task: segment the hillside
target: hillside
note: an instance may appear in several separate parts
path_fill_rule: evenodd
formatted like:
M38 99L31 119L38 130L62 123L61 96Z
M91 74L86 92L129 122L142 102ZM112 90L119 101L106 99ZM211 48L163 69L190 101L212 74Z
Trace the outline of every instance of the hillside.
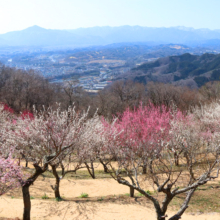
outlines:
M128 73L119 76L118 79L131 79L139 82L146 83L149 81L157 81L166 83L170 83L189 86L194 88L199 87L205 84L206 82L220 80L220 55L208 54L208 53L201 55L203 56L192 55L188 53L178 56L171 56L159 59L154 62L145 63L134 68Z
M128 60L129 58L129 62L143 62L143 60L147 61L148 59L162 57L178 55L180 55L188 52L198 54L202 52L205 52L205 48L201 48L199 49L188 47L184 45L174 45L170 44L166 45L155 45L157 46L136 42L138 43L124 43L112 44L104 46L85 48L80 51L78 50L74 52L70 53L74 58L75 62L76 60L81 61L87 59L95 59L99 60L104 58L105 59L111 59ZM71 59L68 61L71 62Z

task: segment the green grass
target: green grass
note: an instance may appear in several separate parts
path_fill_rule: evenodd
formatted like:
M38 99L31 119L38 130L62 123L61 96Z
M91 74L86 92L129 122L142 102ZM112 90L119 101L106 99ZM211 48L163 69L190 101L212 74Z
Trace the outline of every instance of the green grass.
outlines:
M78 197L83 198L88 198L90 196L86 193L80 193L82 194Z
M87 170L79 170L75 173L69 173L66 175L65 175L64 179L72 179L76 180L81 179L91 179L91 177ZM105 173L104 170L95 170L95 174L96 178L97 179L112 178L109 173ZM52 173L52 172L47 171L41 175L44 177L47 178L54 178L53 174ZM58 175L60 176L61 175L61 171L58 171Z
M49 198L46 194L46 193L40 198L45 199L49 199Z
M189 209L188 207L187 212L220 212L220 200L219 189L217 188L213 188L215 185L211 188L209 185L205 185L198 188L194 194L189 204ZM171 202L171 206L173 206L178 210L179 208L183 203L186 195L185 194L181 194L178 196L174 197L174 198Z
M124 195L129 197L131 195L129 193L125 193Z
M63 199L58 197L57 198L56 196L55 201L59 202L64 200Z
M148 190L146 191L145 192L149 195L153 194ZM145 196L141 193L139 193L138 196Z

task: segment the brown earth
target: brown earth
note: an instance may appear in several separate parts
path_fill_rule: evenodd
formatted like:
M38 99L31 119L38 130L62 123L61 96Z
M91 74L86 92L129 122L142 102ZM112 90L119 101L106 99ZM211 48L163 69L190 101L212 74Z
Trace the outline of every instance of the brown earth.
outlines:
M151 204L144 197L136 196L136 198L131 198L126 195L128 192L128 187L118 184L114 179L89 179L69 180L65 179L61 181L61 195L65 200L58 202L54 200L53 192L50 185L54 183L54 179L50 178L44 178L40 177L30 189L30 193L33 199L31 200L32 204L31 216L33 220L85 220L102 220L100 219L109 220L154 220L156 219L154 210ZM21 196L21 188L8 193L4 196L0 197L0 217L14 218L17 217L22 219L23 204ZM182 220L192 220L196 219L205 220L220 220L220 214L212 211L211 213L202 213L198 210L195 210L195 213L190 212L183 215ZM83 193L88 193L89 197L87 198L79 198L80 194ZM41 198L45 193L51 199L44 200ZM168 216L174 213L174 206L168 212Z

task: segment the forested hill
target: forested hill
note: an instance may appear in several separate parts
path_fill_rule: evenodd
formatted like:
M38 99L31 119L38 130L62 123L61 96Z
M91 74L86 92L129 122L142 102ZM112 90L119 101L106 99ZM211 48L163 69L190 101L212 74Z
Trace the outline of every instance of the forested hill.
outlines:
M119 76L118 79L131 79L139 82L146 83L149 81L157 81L166 83L170 83L192 87L192 88L199 87L205 84L206 82L220 80L220 54L216 55L207 53L202 55L203 56L192 55L188 53L178 56L171 56L159 59L154 62L145 63L134 68L128 73Z

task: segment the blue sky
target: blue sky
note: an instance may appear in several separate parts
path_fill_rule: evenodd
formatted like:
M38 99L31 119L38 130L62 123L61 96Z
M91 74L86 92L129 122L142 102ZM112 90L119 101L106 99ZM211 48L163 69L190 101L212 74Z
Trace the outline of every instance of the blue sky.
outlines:
M4 33L16 30L21 30L34 25L38 25L45 28L52 29L73 29L81 27L106 26L136 25L152 27L163 27L182 26L198 28L220 29L220 0L0 0L0 33Z

